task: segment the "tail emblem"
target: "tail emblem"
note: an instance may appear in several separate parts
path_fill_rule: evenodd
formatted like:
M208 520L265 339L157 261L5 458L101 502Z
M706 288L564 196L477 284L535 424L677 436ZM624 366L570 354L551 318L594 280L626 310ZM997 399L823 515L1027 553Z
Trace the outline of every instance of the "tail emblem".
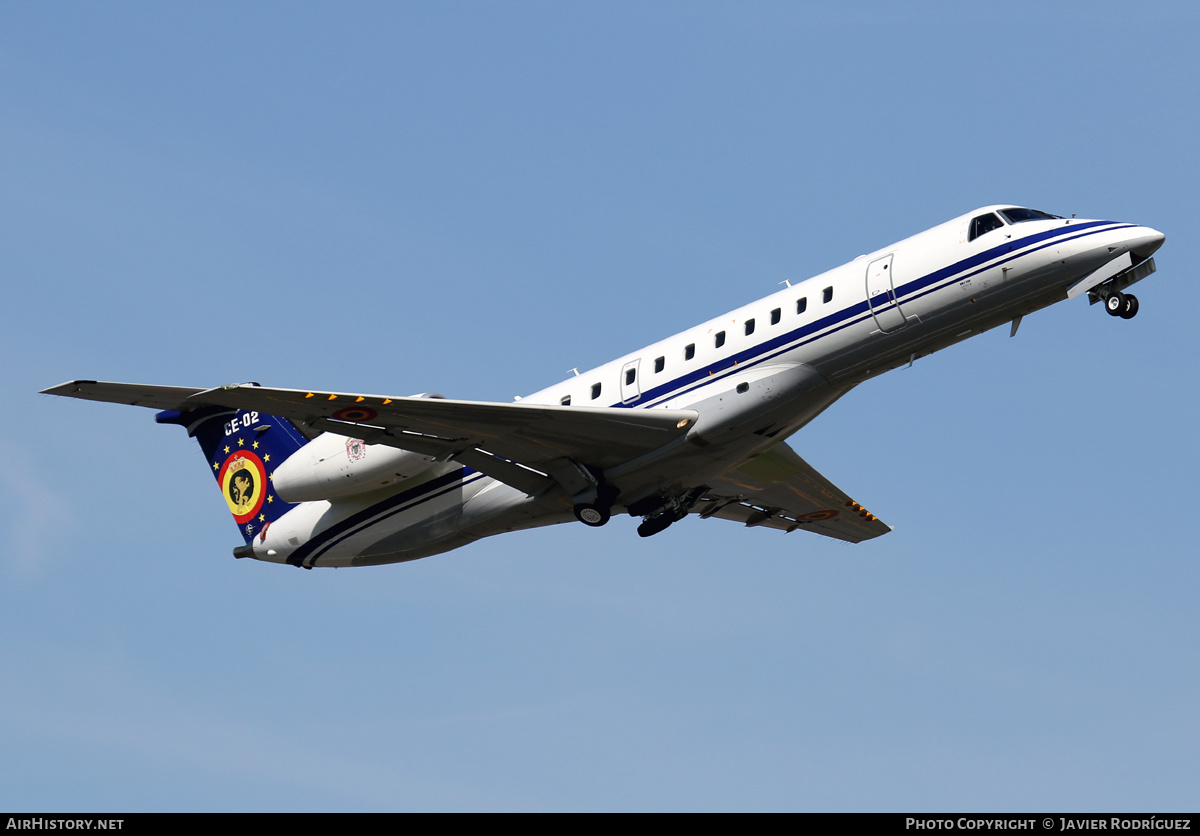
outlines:
M267 478L263 462L255 453L247 451L238 451L231 454L221 466L217 478L229 508L237 523L241 524L251 521L260 510L267 492L266 488Z

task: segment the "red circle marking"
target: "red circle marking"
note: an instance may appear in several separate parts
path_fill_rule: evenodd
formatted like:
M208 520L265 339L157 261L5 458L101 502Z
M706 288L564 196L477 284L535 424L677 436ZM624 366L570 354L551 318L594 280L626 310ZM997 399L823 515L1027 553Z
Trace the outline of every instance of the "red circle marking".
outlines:
M350 406L338 410L331 414L332 419L353 422L360 422L369 421L377 417L377 413L374 409L364 406Z

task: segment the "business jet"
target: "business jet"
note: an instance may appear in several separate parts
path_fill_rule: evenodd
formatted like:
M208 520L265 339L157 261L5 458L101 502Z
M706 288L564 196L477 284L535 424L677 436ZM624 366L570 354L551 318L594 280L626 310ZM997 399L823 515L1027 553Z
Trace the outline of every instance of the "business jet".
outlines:
M654 536L689 514L789 532L803 530L857 544L892 529L818 472L784 442L859 383L997 326L1009 323L1014 337L1024 316L1059 301L1085 296L1115 317L1131 319L1140 305L1127 288L1153 273L1164 234L1137 224L1060 217L1032 209L997 204L976 210L511 403L459 401L432 394L397 396L271 388L248 382L208 389L77 380L46 389L44 393L154 408L159 423L180 425L197 439L244 540L233 555L312 569L402 562L442 553L490 535L576 520L587 526L603 526L615 512L641 518L638 534Z

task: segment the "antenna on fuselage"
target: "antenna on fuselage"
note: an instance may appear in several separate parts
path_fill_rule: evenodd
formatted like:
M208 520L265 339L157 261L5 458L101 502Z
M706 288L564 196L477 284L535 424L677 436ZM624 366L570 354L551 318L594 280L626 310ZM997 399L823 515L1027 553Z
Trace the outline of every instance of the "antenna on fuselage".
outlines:
M574 376L579 376L579 372L577 368L574 368L570 369Z
M785 284L789 289L791 287L790 280L785 279L785 280L777 283L781 284Z

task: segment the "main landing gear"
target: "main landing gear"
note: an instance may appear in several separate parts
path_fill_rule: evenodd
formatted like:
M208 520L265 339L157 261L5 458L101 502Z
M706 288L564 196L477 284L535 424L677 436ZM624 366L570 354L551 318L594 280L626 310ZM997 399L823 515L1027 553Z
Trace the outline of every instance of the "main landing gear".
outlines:
M619 494L619 490L610 485L602 484L598 487L596 501L589 503L578 503L573 508L573 512L577 520L591 527L600 527L606 524L611 516L611 509Z
M706 486L699 486L682 495L670 496L653 495L639 500L625 508L631 516L643 516L643 521L636 530L641 537L648 537L666 530L672 524L686 517L690 509L709 488ZM612 507L620 492L611 486L602 485L596 500L590 503L577 503L572 509L577 520L591 527L601 527L609 521Z
M646 517L636 530L640 537L648 537L663 531L672 524L686 517L688 512L686 508L677 505L673 507L668 507L657 513Z
M709 488L702 484L680 495L664 496L650 496L631 504L627 509L632 516L643 516L643 521L636 530L640 537L648 537L666 530L670 525L681 520L687 516L690 510Z
M1110 292L1104 301L1105 308L1111 316L1118 316L1125 319L1132 319L1138 312L1139 304L1135 295L1118 292Z
M659 509L645 517L644 521L638 526L637 531L641 537L648 537L661 532L671 525L687 516L687 508L676 502L665 507L659 504ZM599 527L605 525L611 517L611 507L598 501L597 503L581 503L574 506L573 511L577 520L591 527Z
M599 503L581 503L574 506L573 511L576 518L581 522L591 527L599 527L605 525L611 517L611 512L609 506Z

